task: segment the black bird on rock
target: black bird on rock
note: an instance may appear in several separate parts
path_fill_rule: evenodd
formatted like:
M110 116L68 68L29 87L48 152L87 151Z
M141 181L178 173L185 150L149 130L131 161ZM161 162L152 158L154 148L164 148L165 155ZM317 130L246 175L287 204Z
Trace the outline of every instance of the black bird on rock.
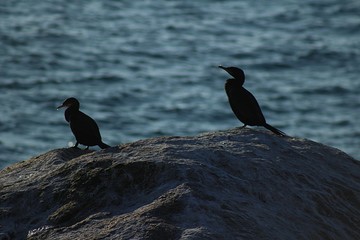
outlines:
M285 136L286 134L272 126L267 124L260 107L257 101L253 95L243 87L245 80L245 75L242 69L234 67L228 67L218 66L230 74L234 79L228 79L225 84L225 90L232 110L236 116L244 125L245 128L247 125L254 126L262 126L270 130L276 134L281 136Z
M65 118L67 122L69 122L72 131L76 139L75 148L80 144L87 146L86 150L91 146L98 145L102 149L111 147L110 146L102 142L100 132L98 126L94 120L90 117L84 113L79 110L80 106L79 101L75 98L72 97L65 100L62 105L57 108L58 109L66 106L65 114Z

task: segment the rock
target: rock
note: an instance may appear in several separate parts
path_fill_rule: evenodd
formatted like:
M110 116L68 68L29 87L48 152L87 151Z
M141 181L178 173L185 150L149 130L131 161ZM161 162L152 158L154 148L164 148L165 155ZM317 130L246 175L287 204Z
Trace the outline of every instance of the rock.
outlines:
M304 139L277 136L267 131L259 131L246 128L204 134L193 137L162 137L143 140L95 152L75 149L58 149L8 167L0 172L0 239L206 239L360 239L360 163L339 150Z

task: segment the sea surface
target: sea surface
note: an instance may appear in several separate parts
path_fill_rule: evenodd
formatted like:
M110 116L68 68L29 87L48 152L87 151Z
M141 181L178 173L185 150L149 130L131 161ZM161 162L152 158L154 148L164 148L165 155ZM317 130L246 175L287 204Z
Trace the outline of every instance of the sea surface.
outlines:
M52 0L6 0L0 2L0 168L56 148L68 147L75 140L64 118L63 110L55 110L66 98L73 96L80 100L81 110L93 117L98 123L104 140L107 144L114 145L151 137L170 135L194 135L204 132L221 130L242 126L231 112L224 89L224 82L229 77L218 65L242 67L246 75L245 87L255 95L268 122L291 136L306 138L341 149L355 158L360 160L360 1L350 0L283 0L261 1L245 0L213 1L209 0L197 1L190 0L178 1L164 0L150 1L80 0L74 1Z

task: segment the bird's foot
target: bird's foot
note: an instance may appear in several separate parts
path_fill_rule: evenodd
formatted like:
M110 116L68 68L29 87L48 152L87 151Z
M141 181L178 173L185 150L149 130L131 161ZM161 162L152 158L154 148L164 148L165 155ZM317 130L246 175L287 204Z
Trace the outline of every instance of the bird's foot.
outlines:
M238 129L242 129L246 127L248 125L245 124Z

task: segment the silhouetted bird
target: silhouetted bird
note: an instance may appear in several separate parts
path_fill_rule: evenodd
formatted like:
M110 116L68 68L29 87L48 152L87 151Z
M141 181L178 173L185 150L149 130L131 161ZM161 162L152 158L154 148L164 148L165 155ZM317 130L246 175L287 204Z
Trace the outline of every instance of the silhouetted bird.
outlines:
M80 144L87 146L86 150L91 146L98 145L102 149L111 147L110 146L102 142L100 132L98 126L94 120L83 112L79 111L80 105L79 101L75 98L72 97L65 100L62 105L57 108L58 109L66 106L65 117L66 121L69 122L72 131L77 141L74 147L76 147Z
M231 75L235 79L229 79L226 81L225 88L231 108L236 116L244 125L242 128L248 125L253 126L262 126L270 130L276 134L282 136L286 135L286 134L272 126L267 124L260 107L257 101L253 95L243 87L245 80L245 76L244 71L240 69L235 67L227 67L219 66Z

